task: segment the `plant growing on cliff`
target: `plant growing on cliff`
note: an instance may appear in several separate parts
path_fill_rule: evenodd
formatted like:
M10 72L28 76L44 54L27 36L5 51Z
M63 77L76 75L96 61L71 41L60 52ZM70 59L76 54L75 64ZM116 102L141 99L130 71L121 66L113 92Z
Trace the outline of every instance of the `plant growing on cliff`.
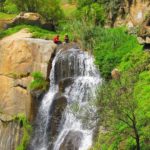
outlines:
M48 86L48 83L45 79L42 73L40 72L34 72L32 73L33 81L30 83L29 88L32 90L38 90L39 89L46 90Z
M23 136L20 143L16 149L17 150L26 150L27 146L29 143L30 137L32 130L32 128L30 124L24 114L20 114L16 116L15 119L18 123L19 121L19 123L21 127L23 132Z

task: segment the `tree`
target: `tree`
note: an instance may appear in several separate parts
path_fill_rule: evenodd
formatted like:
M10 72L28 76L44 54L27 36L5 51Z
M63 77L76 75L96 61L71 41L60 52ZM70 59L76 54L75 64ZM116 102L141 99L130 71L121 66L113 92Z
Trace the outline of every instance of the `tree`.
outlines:
M40 7L39 12L42 16L43 16L48 20L52 22L53 24L57 24L58 20L61 20L64 16L62 9L60 7L60 0L42 0L42 4L40 5L43 7Z
M138 107L137 102L134 96L134 86L137 80L137 76L133 76L133 74L131 74L132 78L128 76L124 77L119 81L112 81L101 88L100 93L99 105L101 109L100 112L101 117L101 121L105 124L102 124L107 127L115 133L115 136L121 135L121 138L124 137L130 136L131 138L135 139L136 143L136 149L139 150L141 149L140 144L140 130L137 121L137 116L136 112ZM109 124L111 121L111 125Z
M0 0L0 11L3 12L4 10L4 4L6 0Z
M58 23L58 21L62 19L64 15L63 16L63 12L61 8L60 7L60 0L12 0L16 5L19 11L30 12L35 12L40 14L49 22L50 22L54 29L55 29L55 27Z
M37 12L39 10L41 3L42 5L42 0L12 0L16 5L19 11L32 12Z
M98 25L102 25L103 27L105 20L105 12L102 5L101 5L95 1L93 0L78 0L77 3L77 17L81 19L86 22L91 22L95 25L97 26Z

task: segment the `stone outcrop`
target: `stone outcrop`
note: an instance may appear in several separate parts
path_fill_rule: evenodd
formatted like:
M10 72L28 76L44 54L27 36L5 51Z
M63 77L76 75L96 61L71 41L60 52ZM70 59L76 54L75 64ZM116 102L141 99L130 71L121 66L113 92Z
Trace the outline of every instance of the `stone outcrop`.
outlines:
M14 18L11 22L7 24L7 27L10 27L15 26L20 24L24 24L33 25L39 26L49 30L54 30L54 26L51 22L47 22L40 14L31 12L25 12L27 13L22 12Z
M15 130L13 134L10 131L12 127L19 129L19 125L13 122L13 117L19 114L23 114L30 120L32 120L34 116L33 112L36 107L33 100L29 90L28 89L29 84L32 80L31 73L37 71L42 72L45 78L47 78L48 72L48 65L56 47L56 46L52 41L39 39L33 39L31 33L28 32L26 28L17 33L5 38L0 41L0 82L1 80L0 87L0 139L5 142L0 142L0 149L7 150L9 149L5 145L11 141L8 140L12 139L11 144L9 150L14 150L16 147L12 145L17 145L19 138L13 138L21 131ZM6 131L4 137L4 133L1 131Z
M134 27L138 25L142 24L145 19L145 17L149 14L150 10L150 1L148 0L124 0L124 1L120 6L119 10L118 15L114 23L115 26L119 26L123 24L125 24L130 28Z
M14 25L12 26L22 23L23 25L23 23L27 24L36 25L41 25L45 23L46 21L45 20L40 14L36 13L29 12L25 13L21 12L20 14L15 17L12 21L11 25Z
M115 69L112 70L111 74L112 78L117 80L120 79L120 74L119 70L115 68Z
M140 29L138 35L138 39L139 43L145 46L145 49L149 49L150 51L150 13L149 16L148 15L145 21L144 21L140 27Z

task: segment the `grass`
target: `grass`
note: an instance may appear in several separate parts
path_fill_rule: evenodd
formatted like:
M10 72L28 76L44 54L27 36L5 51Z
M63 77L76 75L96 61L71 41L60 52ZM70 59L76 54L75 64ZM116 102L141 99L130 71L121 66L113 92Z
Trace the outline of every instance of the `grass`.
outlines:
M16 15L17 14L9 14L1 12L0 13L0 20L9 20L13 19Z
M57 32L49 31L36 26L26 25L19 25L14 27L13 27L6 30L1 31L0 34L0 39L2 38L13 34L24 28L26 28L31 32L33 36L31 37L36 38L40 38L50 40L52 40L55 35L58 34L60 35L60 40L64 41L63 40L65 33L66 32L60 32L62 31Z

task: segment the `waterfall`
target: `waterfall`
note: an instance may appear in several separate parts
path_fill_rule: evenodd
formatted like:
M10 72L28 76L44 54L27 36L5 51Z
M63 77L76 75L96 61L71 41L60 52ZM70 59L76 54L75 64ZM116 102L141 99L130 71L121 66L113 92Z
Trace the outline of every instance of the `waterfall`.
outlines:
M80 51L82 50L71 48L73 49L58 51L52 63L52 68L50 74L50 87L49 91L45 95L41 103L36 119L36 124L32 139L31 138L30 148L28 149L35 150L88 150L92 144L93 125L95 125L95 119L93 119L96 110L93 104L92 105L93 100L96 96L96 88L101 82L100 76L94 64L92 56L91 56L86 52Z

